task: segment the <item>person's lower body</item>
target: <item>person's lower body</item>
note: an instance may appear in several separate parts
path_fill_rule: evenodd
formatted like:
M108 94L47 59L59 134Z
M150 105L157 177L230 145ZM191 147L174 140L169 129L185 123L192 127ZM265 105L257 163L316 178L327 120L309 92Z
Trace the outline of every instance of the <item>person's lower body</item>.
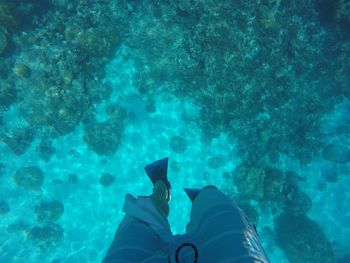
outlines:
M166 262L167 256L162 249L164 246L163 240L160 239L159 233L155 230L145 221L140 218L130 215L127 213L118 227L111 245L106 254L103 263L126 262ZM152 217L162 217L165 225L168 224L167 218L169 214L169 207L167 197L169 193L165 184L161 181L157 181L154 186L153 193L148 196L141 196L136 199L136 203L140 205L140 209L146 208L148 212L151 207L152 214L147 214Z
M223 261L228 262L244 262L269 262L261 245L255 229L244 213L234 202L232 198L222 192L214 186L209 185L201 189L185 189L185 190L192 202L190 217L190 221L186 227L186 233L188 236L188 242L193 244L196 248L198 252L198 262L219 262ZM194 251L190 252L183 252L183 262L193 261L194 255Z
M155 206L160 214L161 214L166 220L169 214L169 207L168 203L170 199L170 192L165 183L164 182L159 180L155 183L154 187L153 192L150 196Z

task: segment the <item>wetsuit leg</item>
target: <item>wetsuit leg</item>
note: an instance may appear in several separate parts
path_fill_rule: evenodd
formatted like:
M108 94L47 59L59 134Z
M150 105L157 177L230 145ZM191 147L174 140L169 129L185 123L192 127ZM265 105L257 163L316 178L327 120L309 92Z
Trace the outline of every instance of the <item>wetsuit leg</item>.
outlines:
M167 199L167 195L169 195L167 188L164 182L162 181L157 181L154 187L152 195L150 196L152 199L157 209L162 216L163 216L166 220L169 214L169 207Z
M142 221L131 216L126 215L123 219L118 228L115 234L114 238L106 255L102 263L111 263L134 262L142 262L151 257L159 251L160 243L161 242L155 231Z
M254 226L249 223L247 218L243 212L234 202L231 198L220 191L215 187L209 186L200 191L194 200L191 211L190 222L187 226L186 231L190 238L190 241L197 247L199 254L198 262L240 262L244 263L259 262L269 262L262 248ZM188 252L188 259L193 259L193 252ZM185 254L183 258L187 259Z
M126 215L118 227L111 245L102 263L143 262L150 260L150 262L156 262L156 259L163 258L162 246L162 242L156 232L146 223L132 216ZM166 221L169 213L169 208L168 203L166 200L166 188L165 184L156 182L153 192L150 196L158 211Z

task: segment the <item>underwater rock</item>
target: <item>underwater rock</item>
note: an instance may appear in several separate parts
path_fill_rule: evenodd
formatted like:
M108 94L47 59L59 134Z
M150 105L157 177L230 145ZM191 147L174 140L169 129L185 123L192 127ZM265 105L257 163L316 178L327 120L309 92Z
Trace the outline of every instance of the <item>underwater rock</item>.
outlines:
M321 174L324 179L328 182L330 183L334 183L337 182L339 174L338 173L337 165L342 165L340 164L336 164L334 165L327 165L322 167L321 170Z
M9 212L10 210L10 208L6 201L2 200L0 200L0 215L3 215Z
M224 165L224 161L223 158L222 158L218 156L214 157L213 157L209 159L208 159L207 163L209 168L213 169L217 169L223 166Z
M0 56L6 48L7 46L7 37L5 33L0 29Z
M37 148L37 150L39 154L40 158L47 162L50 160L52 155L56 153L56 151L54 147L52 145L52 141L50 140L43 139L40 143Z
M297 189L289 194L285 203L285 209L284 207L285 212L291 214L291 215L300 216L304 215L311 209L312 205L312 201L310 197L298 189Z
M169 144L171 149L176 153L182 153L186 151L187 147L187 140L180 136L175 136L170 139L170 143Z
M29 225L21 221L20 221L13 223L9 225L8 224L7 231L9 233L14 233L22 231L26 231L29 227Z
M289 170L285 172L286 183L286 187L292 187L297 186L299 180L303 180L303 178L299 176L298 175L296 172Z
M80 49L89 57L102 57L110 55L117 46L119 42L119 35L115 27L107 25L105 28L90 28L84 31L79 32L75 37L74 42L77 46ZM67 33L65 35L73 35Z
M346 163L350 162L350 148L340 144L333 144L333 143L325 146L322 151L322 157L327 160L340 163Z
M37 219L38 222L44 224L51 223L57 221L62 215L64 211L64 205L59 201L53 200L55 201L44 202L40 203L40 204L35 206L34 211L36 215Z
M100 178L99 181L99 183L105 187L108 187L114 183L115 179L111 174L107 173L103 173Z
M118 105L114 104L113 104L106 106L106 114L112 119L113 119L118 122L119 119L119 122L123 123L127 116L127 111L123 108Z
M79 123L84 117L85 112L88 111L90 101L88 94L82 90L85 86L78 82L76 84L69 87L63 87L64 84L61 81L60 76L55 76L56 79L51 81L59 82L59 85L48 82L48 80L42 79L35 83L36 87L33 88L33 93L30 93L29 106L33 108L34 112L29 116L26 116L30 122L39 126L47 126L47 128L52 130L52 135L64 135L72 132ZM41 108L45 108L45 111L42 111Z
M349 26L350 24L350 2L346 0L338 0L340 1L336 1L337 8L336 9L336 13L335 15L336 19L343 23L348 23L345 25Z
M60 225L56 224L48 224L50 225L40 226L36 226L27 231L27 239L30 240L38 242L41 248L45 248L51 245L56 243L60 240L62 239L64 231L62 227Z
M30 68L26 65L22 63L16 63L13 69L14 74L22 79L26 79L30 77L31 73L31 72Z
M64 85L70 85L72 82L74 77L73 73L69 70L67 69L65 69L61 71L61 75Z
M10 1L0 1L0 27L3 27L7 29L7 30L11 30L19 24L19 21L20 17L18 13L17 15L16 9Z
M38 167L32 166L30 167L24 167L17 170L13 177L14 182L15 181L16 185L23 188L28 191L34 191L39 190L43 183L44 177L43 173Z
M242 197L247 199L262 200L264 197L264 183L265 173L264 169L259 167L251 166L244 164L240 164L233 172L234 183L237 187L238 191Z
M283 172L277 169L273 168L265 168L264 189L264 200L279 202L283 201L284 197L284 193L285 179Z
M16 129L12 132L11 136L9 136L5 134L0 134L0 141L2 141L11 149L14 154L18 155L22 155L29 147L34 139L34 135L35 135L32 128L30 127L26 127L24 128L20 128Z
M87 145L95 152L99 155L107 155L105 156L113 155L117 150L121 141L122 134L124 127L123 120L118 118L112 118L104 122L96 123L86 127L85 130L84 140Z
M17 97L17 91L14 86L10 83L4 80L0 79L0 107L6 108L8 107L14 103Z
M288 260L294 263L317 263L321 262L326 263L336 263L334 252L330 243L326 237L321 227L317 223L305 216L296 216L287 214L283 214L275 220L275 233L277 244L283 249Z

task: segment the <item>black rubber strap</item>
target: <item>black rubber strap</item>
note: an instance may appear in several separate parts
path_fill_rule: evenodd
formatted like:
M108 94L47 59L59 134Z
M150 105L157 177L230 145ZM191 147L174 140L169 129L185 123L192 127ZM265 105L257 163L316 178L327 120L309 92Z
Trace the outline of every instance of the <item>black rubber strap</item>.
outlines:
M193 249L195 253L194 263L197 263L198 259L198 250L196 246L194 244L190 243L183 243L182 245L177 248L175 257L176 263L180 263L179 258L179 254L182 248L187 247L185 246L189 247L193 248Z

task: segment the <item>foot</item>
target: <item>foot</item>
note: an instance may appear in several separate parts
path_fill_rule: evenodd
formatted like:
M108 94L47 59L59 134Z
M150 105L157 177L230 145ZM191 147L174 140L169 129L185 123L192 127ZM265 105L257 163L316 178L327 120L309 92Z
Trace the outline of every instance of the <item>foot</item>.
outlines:
M154 203L156 208L161 215L166 219L168 217L169 213L169 206L168 202L170 198L170 195L166 186L164 182L159 180L155 184L152 195L150 196L152 199Z
M167 178L168 158L164 158L162 159L154 162L144 167L147 174L151 180L154 186L156 185L157 181L162 181L165 185L167 191L166 192L167 200L170 200L170 193L171 185Z
M153 190L153 194L159 197L159 198L164 200L165 199L168 203L170 200L170 191L167 187L163 181L159 180L155 183Z

